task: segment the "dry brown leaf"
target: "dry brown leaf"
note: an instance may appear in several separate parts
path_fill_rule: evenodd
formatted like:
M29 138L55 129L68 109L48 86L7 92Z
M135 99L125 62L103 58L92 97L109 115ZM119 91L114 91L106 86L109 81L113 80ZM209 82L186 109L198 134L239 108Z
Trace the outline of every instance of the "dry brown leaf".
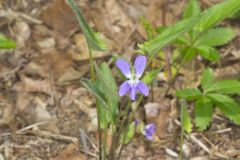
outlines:
M52 87L53 87L50 82L50 81L46 79L44 80L35 80L31 78L29 78L23 75L20 75L21 81L22 82L20 82L15 85L14 85L13 89L19 92L19 93L26 92L37 92L44 93L48 95L52 95L53 93Z
M74 101L74 100L79 99L84 96L85 99L87 95L83 95L89 92L84 88L76 88L76 86L72 85L74 86L69 85L68 87L67 85L66 92L67 93L65 93L63 98L61 99L60 103L62 107L67 107L71 105Z
M53 82L64 82L68 80L73 80L75 79L86 72L87 72L87 69L82 69L79 71L76 70L72 67L74 67L74 63L72 59L64 53L61 53L55 50L52 51L48 53L46 53L40 57L37 57L36 60L34 60L28 64L26 66L24 72L28 75L36 75L46 78L54 80ZM76 76L73 76L73 74L76 74ZM70 72L70 73L67 72L71 71ZM66 77L69 76L71 77Z
M60 152L54 159L55 160L86 160L86 157L80 153L79 152L78 146L74 144L69 144L66 148L61 151Z
M25 43L29 38L31 34L31 32L30 28L28 24L22 21L18 22L16 22L13 28L14 31L16 35L17 43L17 47L20 48L25 47Z
M16 104L16 108L18 117L26 124L24 125L29 125L40 122L45 121L49 121L48 123L38 126L39 128L56 133L59 133L59 131L56 125L57 125L58 120L49 113L46 109L47 103L46 103L41 99L30 94L24 93L20 94L19 93L18 98Z
M75 15L70 7L66 2L65 0L54 0L52 4L51 4L44 10L43 11L40 17L41 20L46 24L55 30L62 33L66 35L70 33L71 30L77 27L78 27L77 19L76 19Z
M71 81L76 80L80 80L80 79L83 75L87 73L89 68L87 64L86 67L82 67L81 71L78 71L76 70L72 67L67 68L63 73L58 79L57 83L60 85L62 85Z
M76 49L72 50L69 50L67 54L74 60L77 61L85 61L89 59L89 52L87 43L84 35L82 34L76 34L74 37L75 42L76 46ZM107 52L93 51L92 52L92 56L95 58L100 58L106 56L108 53ZM108 49L110 49L109 47Z
M17 124L15 120L15 110L14 105L9 103L10 104L5 104L4 107L2 115L2 118L0 120L0 127L3 126L7 126L12 130L10 131L15 132L17 129Z
M37 41L38 46L42 49L48 49L55 48L55 43L56 45L55 39L53 37L49 37L51 38L44 39L38 42Z

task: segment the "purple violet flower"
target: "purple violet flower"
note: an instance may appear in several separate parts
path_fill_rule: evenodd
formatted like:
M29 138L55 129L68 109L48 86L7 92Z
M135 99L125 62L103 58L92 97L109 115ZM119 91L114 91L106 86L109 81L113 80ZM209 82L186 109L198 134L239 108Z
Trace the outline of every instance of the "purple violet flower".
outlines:
M140 124L140 121L136 119L134 121L134 125L137 126Z
M139 90L143 95L148 96L149 92L149 90L148 86L143 83L143 82L139 80L141 77L145 69L147 60L148 59L144 56L140 55L138 56L137 56L134 62L134 67L133 65L132 71L129 64L126 60L122 59L118 59L116 62L116 64L117 66L128 80L122 83L119 89L119 95L122 96L129 93L131 99L134 101L136 100L136 95Z
M151 124L146 125L144 129L144 133L146 138L149 140L153 140L153 135L154 135L156 131L156 127L155 124L151 123Z

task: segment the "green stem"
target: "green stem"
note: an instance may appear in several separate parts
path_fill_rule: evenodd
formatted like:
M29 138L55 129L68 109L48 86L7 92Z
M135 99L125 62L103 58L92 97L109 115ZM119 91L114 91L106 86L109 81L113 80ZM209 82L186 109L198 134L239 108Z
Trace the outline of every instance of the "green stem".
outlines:
M103 160L107 159L106 158L107 152L106 144L107 146L107 132L108 130L107 125L104 129L104 133L103 137L104 135L103 144Z
M102 136L100 124L100 110L98 105L97 106L97 112L98 126L98 131L99 145L99 160L102 160ZM97 105L98 103L98 102L97 100Z
M179 160L182 160L182 154L183 148L182 148L184 140L184 131L182 127L181 128L181 136L180 143L180 147Z
M89 61L91 69L90 68L91 72L90 70L91 74L91 80L94 81L95 79L95 75L94 66L94 62L92 54L92 51L90 47L88 47L89 53Z
M124 111L122 116L123 118L121 121L121 116L118 117L118 121L120 125L120 126L117 132L113 134L117 134L113 137L115 138L111 140L113 141L111 148L111 152L110 156L111 155L110 159L113 160L116 158L114 157L119 157L119 153L118 151L117 155L115 155L117 147L118 148L119 148L119 144L121 139L121 135L124 129L124 124L126 123L126 119L125 119L131 106L131 102L132 103L130 99L129 100L129 101Z

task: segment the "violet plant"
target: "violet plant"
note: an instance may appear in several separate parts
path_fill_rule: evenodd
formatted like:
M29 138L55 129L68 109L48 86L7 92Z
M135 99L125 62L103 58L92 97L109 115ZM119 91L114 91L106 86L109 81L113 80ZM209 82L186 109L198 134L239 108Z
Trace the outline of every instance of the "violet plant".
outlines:
M127 79L119 86L116 83L115 79L109 66L104 62L98 66L92 56L92 50L102 51L106 51L106 45L100 35L94 32L87 23L80 10L73 0L67 0L70 5L77 16L81 29L85 36L89 48L89 62L91 66L91 80L82 78L81 82L96 98L96 104L98 120L99 160L115 160L120 159L121 152L124 146L130 142L136 133L143 134L147 140L151 141L155 139L156 125L152 123L148 124L135 119L135 113L143 99L143 96L149 96L149 87L163 68L153 68L149 66L158 55L165 54L162 49L170 44L176 44L176 41L183 40L189 35L196 40L203 35L207 35L211 29L223 20L231 16L235 13L240 10L240 0L227 0L208 9L202 12L195 12L196 6L195 0L191 0L184 14L184 19L170 26L164 26L158 34L158 32L152 33L153 27L146 25L149 39L139 46L138 52L142 55L137 55L132 66L124 58L120 58L115 61L116 66ZM193 100L200 99L197 108L201 113L196 116L203 116L197 118L198 127L204 128L208 126L211 120L204 122L204 117L207 113L209 108L204 107L202 111L200 106L204 105L201 100L201 96L205 95L205 91L201 92L197 89L182 91L177 92L177 96L181 98L187 98L181 108L181 112L180 116L182 125L182 131L180 144L183 144L183 140L185 133L190 133L192 129L191 119L187 111L187 105L186 101L189 97L200 96ZM234 102L235 107L221 105L220 109L224 111L232 120L236 120L232 117L240 116L240 112L238 104ZM170 72L174 64L178 64L178 60L173 59L168 60ZM219 105L220 98L224 96L207 97L214 101L214 104ZM190 60L194 60L194 54L186 53L182 51L185 57L179 61L185 63L186 55L191 55ZM173 85L175 76L169 78L169 86ZM204 84L208 82L210 76L206 75ZM184 63L179 63L178 71L183 67ZM123 95L129 95L127 104L123 99L127 98ZM212 49L208 51L205 55L211 56ZM190 43L186 42L188 48L194 48ZM239 88L239 81L236 80L235 87ZM230 99L225 97L225 101ZM108 141L110 135L111 142ZM182 156L180 150L180 160ZM206 36L208 41L210 38ZM227 92L232 92L227 89ZM167 62L167 59L163 58ZM212 108L211 113L212 116Z
M119 89L119 95L122 96L128 93L129 93L131 99L134 101L136 100L136 95L139 90L143 95L148 96L149 92L149 90L148 86L138 79L143 75L144 69L145 69L147 60L145 56L139 55L141 56L136 57L134 64L134 67L131 67L126 60L122 59L118 59L116 62L117 67L119 68L126 78L130 79L122 83Z

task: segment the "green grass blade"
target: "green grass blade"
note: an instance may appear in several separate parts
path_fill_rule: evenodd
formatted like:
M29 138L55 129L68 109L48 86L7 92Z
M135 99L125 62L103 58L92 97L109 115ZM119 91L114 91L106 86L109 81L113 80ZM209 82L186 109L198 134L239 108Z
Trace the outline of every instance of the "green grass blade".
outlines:
M80 26L80 27L86 38L88 44L91 49L99 51L105 51L107 49L106 46L105 42L101 38L99 34L94 32L93 31L86 21L81 11L76 4L74 0L67 0L69 4L75 13L78 19Z

